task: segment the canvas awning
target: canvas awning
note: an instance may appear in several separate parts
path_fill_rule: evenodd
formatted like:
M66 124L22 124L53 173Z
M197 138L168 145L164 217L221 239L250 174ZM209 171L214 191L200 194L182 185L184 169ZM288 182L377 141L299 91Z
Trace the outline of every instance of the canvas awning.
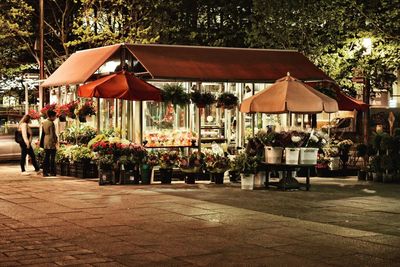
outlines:
M284 75L288 71L301 80L331 80L331 78L318 68L302 54L296 51L259 49L187 46L165 45L144 45L136 44L128 45L118 44L116 45L79 51L71 55L41 86L45 87L84 83L109 59L116 53L125 48L135 57L147 72L147 76L154 79L190 81L239 82L273 82Z
M118 45L114 45L91 49L86 50L78 51L72 54L54 73L43 82L42 86L46 87L76 84L80 84L86 82L118 49L119 51L121 45L117 44Z
M321 85L328 88L332 88L336 94L336 99L338 104L339 110L346 111L354 111L352 110L363 111L369 109L369 105L360 100L358 100L352 97L345 94L341 89L338 84L335 83L331 81L320 81L318 82L309 82L305 83L313 87L318 86L322 86Z

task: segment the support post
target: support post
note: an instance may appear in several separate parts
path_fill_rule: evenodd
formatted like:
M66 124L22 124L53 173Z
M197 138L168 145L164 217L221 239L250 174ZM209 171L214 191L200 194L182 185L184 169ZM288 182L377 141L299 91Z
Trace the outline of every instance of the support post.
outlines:
M366 144L368 143L369 135L369 126L370 114L370 110L369 108L363 112L363 124L364 132L363 130L364 136L364 143ZM370 79L368 78L366 78L364 82L363 95L363 99L364 103L369 104L370 102L370 89L371 91Z

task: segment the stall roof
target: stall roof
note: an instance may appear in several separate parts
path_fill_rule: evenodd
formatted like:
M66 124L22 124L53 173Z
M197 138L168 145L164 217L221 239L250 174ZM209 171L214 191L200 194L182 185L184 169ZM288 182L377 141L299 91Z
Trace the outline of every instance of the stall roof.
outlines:
M172 45L162 45L118 44L110 46L79 51L71 55L41 86L45 87L84 83L109 59L120 49L127 47L129 52L136 58L147 71L149 76L154 79L177 80L208 81L253 82L272 82L289 72L302 80L332 80L302 54L296 51L240 48L210 47Z
M79 84L84 82L88 80L117 50L120 49L121 45L117 45L107 46L103 47L79 51L75 52L49 77L44 81L42 85L43 87L58 86L72 84Z

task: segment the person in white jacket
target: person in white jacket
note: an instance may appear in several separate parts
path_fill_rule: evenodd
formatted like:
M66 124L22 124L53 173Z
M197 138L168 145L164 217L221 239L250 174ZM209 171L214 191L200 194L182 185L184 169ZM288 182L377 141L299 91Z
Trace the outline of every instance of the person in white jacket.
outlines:
M20 131L22 135L24 141L20 143L21 151L21 156L20 163L22 174L23 175L28 175L30 174L26 172L25 168L26 156L29 155L36 172L40 172L40 168L36 160L36 158L33 150L31 145L33 136L32 131L29 125L31 118L29 115L24 115L24 116L19 123L18 131Z

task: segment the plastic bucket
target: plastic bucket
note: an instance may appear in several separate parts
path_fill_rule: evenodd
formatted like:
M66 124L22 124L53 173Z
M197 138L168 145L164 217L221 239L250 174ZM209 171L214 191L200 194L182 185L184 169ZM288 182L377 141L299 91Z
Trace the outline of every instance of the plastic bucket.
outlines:
M285 154L286 158L285 160L286 164L295 165L299 163L299 160L300 148L285 148Z
M314 164L314 166L317 162L318 152L318 148L300 148L300 164Z
M266 163L275 164L281 164L282 162L283 147L276 147L266 146L265 149L265 161Z
M254 188L254 174L241 174L241 189L246 190L253 190Z

